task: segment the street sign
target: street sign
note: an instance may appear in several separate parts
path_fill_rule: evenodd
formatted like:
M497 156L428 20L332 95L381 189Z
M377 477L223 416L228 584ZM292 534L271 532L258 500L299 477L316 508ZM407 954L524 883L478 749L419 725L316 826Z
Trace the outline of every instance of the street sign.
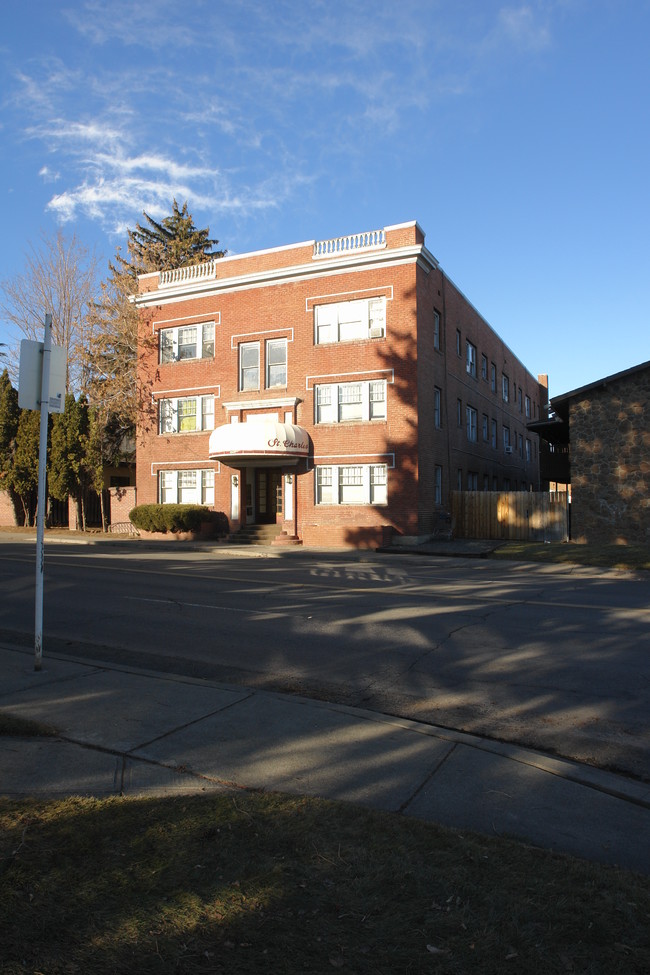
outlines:
M19 408L41 411L43 359L44 342L22 339L20 348L19 395ZM52 346L50 352L49 375L49 387L47 409L48 413L63 413L65 406L66 371L67 365L65 348L61 346Z

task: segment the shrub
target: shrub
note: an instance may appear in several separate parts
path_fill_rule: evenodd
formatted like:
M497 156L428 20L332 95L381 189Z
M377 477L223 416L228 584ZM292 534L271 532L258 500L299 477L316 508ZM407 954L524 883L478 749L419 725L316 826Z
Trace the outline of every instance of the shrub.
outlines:
M137 506L130 511L129 518L136 528L143 531L159 533L199 532L206 523L212 527L211 534L222 535L227 533L229 529L229 523L227 517L223 512L210 510L199 505L181 504L145 504Z

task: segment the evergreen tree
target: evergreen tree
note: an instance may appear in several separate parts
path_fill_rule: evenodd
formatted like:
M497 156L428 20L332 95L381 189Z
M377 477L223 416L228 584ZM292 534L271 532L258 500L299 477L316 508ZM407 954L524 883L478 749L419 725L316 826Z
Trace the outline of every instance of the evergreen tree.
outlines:
M18 392L12 386L6 367L0 376L0 488L10 469L15 449L15 444L20 414L18 403Z
M131 299L137 290L137 275L144 272L159 271L200 263L224 256L225 251L214 250L219 241L209 238L209 229L196 229L186 201L181 210L174 198L171 215L156 223L145 211L145 225L136 224L136 229L127 231L127 258L118 249L114 261L109 262L109 278L101 284L101 296L95 303L89 320L91 335L87 353L87 371L90 378L85 388L92 405L100 409L106 425L103 449L107 460L115 461L133 448L136 423L152 408L148 390L138 386L137 365L138 343L138 313Z
M40 429L40 411L32 410L21 410L17 429L12 462L7 477L8 487L16 493L22 506L25 525L33 526L37 508Z
M53 419L50 450L48 452L48 482L50 495L59 500L64 501L70 496L74 497L77 505L77 521L85 532L85 491L88 485L87 462L87 449L89 418L87 401L81 397L77 401L72 394L67 394L64 413L55 415Z
M225 251L215 250L219 240L209 239L209 229L196 229L186 201L181 211L175 198L172 205L172 214L158 223L144 211L145 225L137 223L135 230L128 230L128 248L130 262L118 257L118 263L134 274L150 271L161 271L202 263L225 256Z

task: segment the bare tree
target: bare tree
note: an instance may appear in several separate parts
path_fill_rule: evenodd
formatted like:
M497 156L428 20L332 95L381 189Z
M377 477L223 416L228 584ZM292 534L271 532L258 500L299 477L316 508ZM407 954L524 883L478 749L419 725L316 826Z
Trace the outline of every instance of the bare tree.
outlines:
M66 348L68 367L67 388L74 391L83 391L85 387L85 351L90 339L91 322L89 314L97 288L97 259L74 235L68 240L60 229L52 238L43 234L41 245L38 249L32 245L26 257L25 270L0 285L3 297L0 303L0 310L5 320L15 327L22 337L38 341L42 340L45 313L52 314L52 343ZM16 347L9 354L9 368L13 374L17 374L18 352Z

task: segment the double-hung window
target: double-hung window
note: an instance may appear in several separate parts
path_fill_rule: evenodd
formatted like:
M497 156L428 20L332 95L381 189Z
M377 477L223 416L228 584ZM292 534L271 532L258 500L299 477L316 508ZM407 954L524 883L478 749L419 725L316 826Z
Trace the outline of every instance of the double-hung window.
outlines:
M442 504L442 467L438 465L435 465L434 472L434 503L439 505Z
M467 439L471 442L477 442L477 410L470 406L466 406L466 419Z
M214 469L199 469L197 470L164 470L159 472L159 499L161 504L168 504L183 503L209 505L214 504Z
M531 399L527 394L525 397L525 414L526 418L531 419Z
M382 505L387 503L387 466L383 464L356 465L335 465L317 466L316 471L316 503L320 505L361 505L378 504Z
M434 424L437 429L441 429L442 425L441 400L442 393L440 388L436 387L434 389Z
M214 394L209 395L159 400L159 433L164 434L214 430Z
M466 342L466 372L475 379L477 375L477 353L476 346L468 340Z
M481 376L483 380L487 381L488 377L488 361L486 355L482 353L481 358Z
M213 358L215 350L215 325L213 321L187 326L161 329L159 335L160 363L166 363L187 360Z
M489 443L489 422L487 414L482 414L482 438L484 443Z
M440 350L440 313L436 310L434 310L434 328L433 341L434 349Z
M509 380L508 375L502 374L502 398L505 403L509 402Z
M360 299L315 306L315 344L325 344L373 338L381 338L385 336L386 326L386 298Z
M260 385L259 379L260 375L259 363L260 357L260 342L251 342L239 344L239 386L240 390L258 390Z
M363 419L362 383L345 383L339 385L338 390L339 407L338 412L340 422L349 421L359 421Z
M266 384L267 388L287 385L287 339L275 339L266 341Z
M374 380L345 383L338 383L315 386L315 423L362 422L385 419L387 414L386 405L386 380Z

